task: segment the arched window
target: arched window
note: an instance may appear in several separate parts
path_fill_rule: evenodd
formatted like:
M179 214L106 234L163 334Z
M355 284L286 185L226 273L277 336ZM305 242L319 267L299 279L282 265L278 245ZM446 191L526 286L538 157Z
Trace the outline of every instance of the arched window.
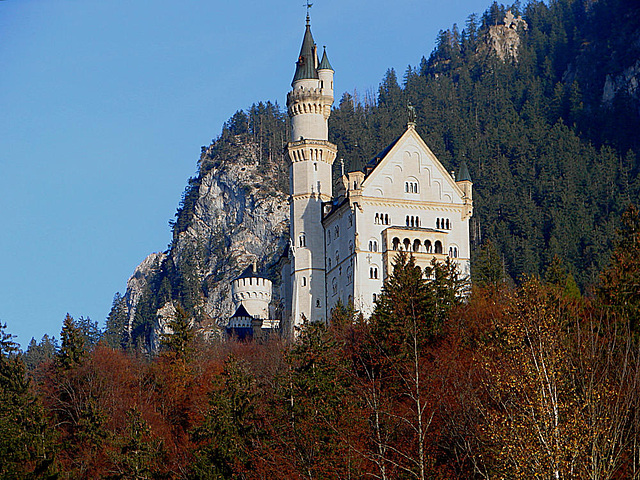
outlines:
M331 270L332 266L332 262L330 257L327 258L328 264L328 269Z
M420 240L416 239L413 243L413 252L419 252L420 247L421 243Z
M377 296L374 292L373 294L373 302L375 303L377 300Z
M407 182L405 182L405 192L408 193L409 191L409 183Z
M370 279L378 279L378 268L376 267L371 267L370 270Z
M380 223L379 214L377 213L376 212L375 217L374 224L378 224Z
M303 233L299 235L299 247L306 247L306 237L304 233Z
M340 231L339 226L336 226L335 229L335 234L336 238L338 238L340 234Z
M371 241L372 245L371 251L373 252L377 252L378 250L378 245L376 240Z
M440 229L440 220L438 217L436 220L436 229Z
M399 250L400 241L399 238L395 237L394 237L392 241L392 249L396 251Z
M349 253L352 254L354 250L354 245L352 241L350 241L349 244Z
M317 163L314 162L314 171L317 171Z
M385 224L388 225L389 225L389 218L388 214L385 214Z
M453 250L454 258L458 258L458 251L457 247L454 247Z
M340 264L339 263L339 251L336 251L335 256L336 265Z
M446 219L446 229L450 229L450 223L449 219Z
M453 257L453 247L449 247L449 257Z
M443 249L442 244L439 240L437 241L436 241L434 245L436 255L437 254L441 254L443 253Z
M420 225L420 221L419 217L416 217L415 223L416 227L419 227Z
M407 227L410 226L410 218L407 214L406 219L406 225Z
M332 280L332 295L336 295L338 290L337 279L334 277Z
M403 239L404 251L410 251L411 242L410 241L408 238Z
M428 253L432 253L432 245L430 240L425 240L424 243L426 252Z
M319 308L321 307L320 301L318 298L316 301L316 307Z
M411 216L410 219L410 226L412 227L416 226L414 225L415 217Z
M306 286L307 284L307 280L305 276L303 276L302 279L302 286Z

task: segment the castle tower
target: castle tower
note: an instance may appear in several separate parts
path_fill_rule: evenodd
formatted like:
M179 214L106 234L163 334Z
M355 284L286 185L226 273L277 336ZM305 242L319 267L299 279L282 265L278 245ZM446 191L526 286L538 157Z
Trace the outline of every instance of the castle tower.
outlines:
M292 84L292 89L287 96L287 108L291 123L291 136L287 148L290 161L290 230L293 258L291 271L292 293L292 326L298 327L303 321L326 321L325 288L325 247L322 223L322 203L332 200L332 164L337 154L337 147L328 141L328 120L333 102L333 70L324 51L322 61L318 62L317 48L311 33L309 15L307 16L305 33Z

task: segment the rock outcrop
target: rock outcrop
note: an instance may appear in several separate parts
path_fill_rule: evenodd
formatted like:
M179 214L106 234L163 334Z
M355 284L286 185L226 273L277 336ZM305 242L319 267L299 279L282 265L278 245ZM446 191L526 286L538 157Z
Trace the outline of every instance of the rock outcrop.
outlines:
M197 198L190 214L189 226L175 235L169 252L151 254L137 267L133 276L129 279L125 296L129 314L129 331L135 339L144 331L144 346L151 351L156 351L161 333L166 333L167 316L172 310L174 302L178 301L196 313L198 330L207 336L216 336L234 311L230 290L230 282L243 270L254 261L267 270L275 285L279 282L276 265L288 243L289 213L286 193L282 191L283 159L260 163L257 146L248 136L239 136L227 141L224 155L216 154L213 144L202 156L209 161L206 172L201 172L198 182ZM278 289L274 288L274 302L279 302ZM141 322L152 323L143 329L138 328ZM141 302L146 304L146 317L141 310Z
M494 25L489 28L488 39L490 45L492 49L502 62L510 60L518 62L518 49L521 43L520 36L520 32L528 28L527 22L521 16L515 17L509 9L506 14L503 25Z

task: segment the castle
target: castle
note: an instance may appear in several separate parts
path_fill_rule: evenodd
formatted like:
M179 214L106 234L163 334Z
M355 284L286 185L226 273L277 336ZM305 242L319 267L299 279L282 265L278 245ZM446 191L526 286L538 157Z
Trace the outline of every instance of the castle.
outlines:
M411 108L406 131L366 165L364 171L342 172L339 187L333 192L333 165L338 148L328 140L328 121L334 99L333 70L325 50L320 61L307 14L306 28L290 92L287 96L287 108L291 123L290 140L286 147L290 163L290 252L282 270L281 297L285 300L280 325L269 319L268 306L271 296L271 282L257 274L255 268L245 271L232 285L234 301L238 309L229 324L229 330L239 332L243 330L266 331L278 327L287 335L292 335L303 322L326 322L337 303L352 303L365 317L371 314L386 277L392 272L394 258L401 251L411 252L418 266L425 268L434 259L444 261L448 256L457 263L462 274L468 276L470 269L469 221L473 213L472 184L467 167L463 162L457 178L445 169L415 130L415 114Z

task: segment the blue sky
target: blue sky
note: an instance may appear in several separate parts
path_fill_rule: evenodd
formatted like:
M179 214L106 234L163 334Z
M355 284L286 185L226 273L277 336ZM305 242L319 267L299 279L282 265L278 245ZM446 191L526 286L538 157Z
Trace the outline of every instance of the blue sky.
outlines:
M58 338L64 314L89 317L103 324L116 291L125 292L127 278L150 252L165 250L171 238L168 222L173 216L188 178L195 174L200 149L219 134L223 123L237 110L266 99L284 104L302 39L306 9L302 0L249 1L187 0L180 2L161 0L0 0L0 207L0 320L25 348L32 336L39 340L45 332ZM456 23L462 28L469 13L482 13L490 4L489 0L400 0L393 2L374 0L316 0L311 10L313 36L320 47L326 45L335 74L336 98L346 91L375 91L388 68L395 68L400 78L408 65L415 65L432 51L438 32Z

